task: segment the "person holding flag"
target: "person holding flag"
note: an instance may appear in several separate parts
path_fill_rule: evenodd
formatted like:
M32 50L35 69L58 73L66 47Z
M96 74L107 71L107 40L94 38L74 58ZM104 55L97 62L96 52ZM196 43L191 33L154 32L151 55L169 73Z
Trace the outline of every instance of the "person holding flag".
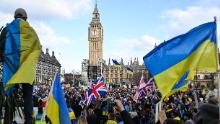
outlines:
M102 75L96 82L95 84L92 84L92 87L88 89L87 93L86 94L87 97L86 104L88 106L94 101L95 101L100 98L100 97L105 95L107 92L107 88L106 90L104 82L104 78Z
M14 109L16 105L12 105L11 101L17 101L9 99L14 99L12 93L15 89L14 85L22 84L23 97L24 101L24 110L25 124L33 124L33 97L32 99L33 88L32 84L33 84L36 74L36 67L41 50L40 42L36 33L32 27L31 27L27 21L27 14L25 10L21 8L17 8L14 14L14 19L11 23L7 24L5 28L2 31L0 37L0 59L3 63L3 68L2 81L6 96L6 102L10 104L5 104L5 120L4 118L5 123L11 123L13 119L13 112L17 109ZM3 97L2 94L0 97Z
M136 102L140 97L147 95L147 92L150 92L152 87L153 87L154 81L153 83L153 78L150 78L148 82L146 83L145 83L143 74L142 72L142 76L141 79L139 83L139 86L136 90L136 92L134 98Z
M153 77L156 83L158 88L162 94L163 98L167 96L171 91L173 89L178 89L180 85L173 86L177 83L182 82L182 76L186 80L192 80L194 76L194 72L196 71L217 72L217 54L216 25L216 21L206 23L194 28L188 32L184 34L171 39L161 44L155 48L146 55L143 58L145 64L150 73Z
M194 76L194 71L211 72L216 73L218 69L218 52L216 31L217 27L216 22L216 17L215 21L206 23L192 29L188 32L184 34L178 36L161 44L155 48L146 55L143 58L145 64L150 73L153 77L156 83L158 88L162 94L162 99L177 91L182 90L187 86L186 80L192 80ZM201 105L198 109L197 115L199 115L195 121L196 124L205 123L219 123L219 106L215 105L208 104L206 105ZM211 111L207 111L208 107L213 109ZM212 115L209 117L206 115Z

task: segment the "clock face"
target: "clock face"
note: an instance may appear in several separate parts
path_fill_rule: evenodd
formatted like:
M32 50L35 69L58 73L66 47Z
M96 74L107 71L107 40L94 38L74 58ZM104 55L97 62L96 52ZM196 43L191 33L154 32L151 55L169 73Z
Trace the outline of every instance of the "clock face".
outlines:
M91 35L92 37L96 37L97 35L97 30L96 29L92 29L91 31Z

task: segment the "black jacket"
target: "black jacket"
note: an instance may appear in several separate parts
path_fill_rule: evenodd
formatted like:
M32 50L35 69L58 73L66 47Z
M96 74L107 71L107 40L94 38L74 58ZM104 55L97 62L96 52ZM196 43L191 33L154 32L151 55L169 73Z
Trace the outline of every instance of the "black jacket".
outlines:
M0 36L0 61L1 63L4 59L3 60L3 55L5 47L5 42L7 31L7 30L8 29L4 28L1 33Z
M194 122L197 124L219 124L219 109L218 105L214 104L206 103L204 103L200 105L198 109L198 113L194 116Z
M124 111L120 112L122 119L123 120L125 124L135 124L129 114L125 109Z

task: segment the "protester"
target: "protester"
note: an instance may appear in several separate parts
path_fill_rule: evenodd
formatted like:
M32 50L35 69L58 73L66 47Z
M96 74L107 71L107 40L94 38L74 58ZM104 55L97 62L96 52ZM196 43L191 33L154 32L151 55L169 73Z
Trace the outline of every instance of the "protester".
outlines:
M151 88L151 91L146 94L148 96L142 96L136 101L131 97L135 95L135 90L131 88L116 87L109 90L107 94L101 98L96 101L92 102L89 106L83 105L81 107L79 103L84 93L84 90L77 87L65 87L64 83L64 88L65 96L67 100L75 115L76 119L74 122L79 122L79 120L82 116L86 117L87 123L96 124L116 123L121 124L155 124L155 107L157 103L161 99L161 95L156 88ZM215 123L218 119L218 107L216 97L216 92L210 92L206 103L205 99L203 100L199 99L205 97L204 95L199 95L201 91L206 90L204 86L202 87L197 87L201 90L193 90L193 87L189 87L187 91L183 92L179 91L170 96L166 99L163 102L162 110L164 111L165 120L163 121L165 124L178 123L184 123L197 124L210 122L208 124L212 122ZM39 89L34 93L39 95L39 97L46 97L43 91L48 91ZM196 96L199 103L199 109L197 110L195 94L199 94ZM205 112L209 114L209 116L204 117ZM208 107L211 107L211 109L203 109ZM211 121L206 120L210 119ZM157 122L160 123L160 121Z
M194 120L195 124L215 124L219 123L219 111L218 98L217 93L212 93L208 94L210 96L207 96L208 103L203 103L199 105L198 112L194 117Z
M32 83L34 82L35 74L35 69L37 64L37 60L39 56L41 48L38 37L34 30L33 29L29 24L27 21L28 16L27 15L26 11L22 8L17 8L14 14L14 20L10 23L2 30L0 38L0 60L3 61L3 77L4 75L3 81L4 87L11 88L7 90L7 94L9 94L14 90L10 87L15 85L18 85L13 88L17 88L20 83L22 83L23 100L24 112L25 124L32 124L34 123L33 112L33 98L32 96L33 92L33 88ZM22 78L18 75L22 75L23 80ZM8 115L6 116L10 116L12 115ZM7 83L10 82L11 84ZM30 54L33 53L35 54ZM15 77L13 76L16 75ZM18 82L13 82L16 81Z
M85 116L80 116L77 124L88 124L87 120Z

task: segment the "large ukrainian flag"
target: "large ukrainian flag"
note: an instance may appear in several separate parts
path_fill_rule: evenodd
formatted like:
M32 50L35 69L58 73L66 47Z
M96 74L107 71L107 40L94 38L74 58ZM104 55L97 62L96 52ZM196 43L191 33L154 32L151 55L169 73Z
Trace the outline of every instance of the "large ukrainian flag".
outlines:
M6 90L15 84L22 83L27 83L32 84L35 78L36 72L35 72L38 59L41 50L41 46L37 35L33 28L29 25L29 23L21 19L16 19L6 26L7 31L5 45L5 49L3 54L5 58L5 60L3 63L3 84Z
M179 82L184 75L187 71L192 72L196 70L200 71L217 72L217 55L216 32L216 22L209 22L194 28L185 34L176 37L172 39L161 44L143 57L146 67L154 78L155 81L160 91L164 97L170 92L176 82ZM189 77L193 77L194 73L190 73L187 78Z
M188 81L186 81L187 76L189 75L189 71L187 71L181 78L179 81L179 82L176 83L171 90L166 96L167 97L168 97L173 94L179 91L185 92L188 88Z
M51 89L48 104L47 102L46 113L47 115L50 120L51 120L52 124L71 124L70 117L69 119L69 114L68 110L64 96L63 90L62 90L60 81L60 77L57 73L55 76L54 82Z

